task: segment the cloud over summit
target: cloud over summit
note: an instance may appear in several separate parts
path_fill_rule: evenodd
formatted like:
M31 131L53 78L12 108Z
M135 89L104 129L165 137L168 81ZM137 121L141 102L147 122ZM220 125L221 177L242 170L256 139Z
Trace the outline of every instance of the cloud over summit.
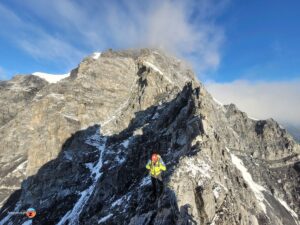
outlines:
M5 12L0 14L0 20L14 23L6 27L8 33L15 33L17 38L12 39L24 51L38 59L45 60L56 60L67 65L74 64L76 65L83 56L93 51L111 48L152 47L161 48L188 59L202 72L216 69L220 61L220 50L224 38L223 29L214 22L226 5L228 1L189 0L185 1L175 0L150 0L140 1L136 0L126 1L101 1L95 0L81 1L59 0L48 1L34 0L22 1L12 0L13 4L22 7L24 13L18 14L8 6L0 4L0 11Z
M240 80L229 83L219 83L211 82L206 84L209 92L217 99L225 104L234 103L242 110L246 112L250 116L260 119L264 119L273 118L283 124L292 124L295 126L300 127L300 88L300 80L280 82L252 82Z

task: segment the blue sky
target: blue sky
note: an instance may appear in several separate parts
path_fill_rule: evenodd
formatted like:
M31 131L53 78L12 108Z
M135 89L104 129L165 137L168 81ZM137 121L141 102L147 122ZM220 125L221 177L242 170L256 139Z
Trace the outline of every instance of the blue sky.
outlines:
M258 118L274 117L281 121L291 123L296 122L300 125L300 120L293 115L300 115L300 92L298 87L300 83L300 46L299 42L300 32L300 0L254 0L250 1L234 0L146 0L142 1L136 0L88 0L84 1L76 0L28 0L24 1L14 0L0 1L0 79L9 79L15 74L27 74L38 71L58 74L67 72L76 67L82 58L96 51L102 51L109 48L115 49L137 47L159 47L189 61L193 66L200 80L204 82L215 97L225 103L234 102L245 111ZM285 90L285 95L276 90ZM280 101L284 101L287 105L283 106ZM252 110L257 108L265 110Z
M76 66L83 57L94 51L99 51L109 48L119 48L153 46L163 47L192 62L201 80L213 80L217 82L230 82L238 79L257 80L291 80L299 78L300 72L300 47L298 43L300 34L300 2L296 0L281 1L277 0L251 1L150 1L122 1L98 1L94 0L80 1L55 0L50 2L43 0L34 0L22 1L13 0L0 2L0 29L0 69L2 78L9 78L16 73L28 73L36 71L43 71L51 73L64 73ZM185 32L190 36L204 35L206 40L197 37L193 40L183 36L181 40L173 40L173 36L164 34L160 43L160 35L156 32L161 32L165 26L158 27L159 20L164 21L166 27L170 24L176 26L175 21L179 23L178 32ZM210 59L204 59L200 52L214 52ZM197 41L210 47L195 46ZM154 28L151 40L146 37L151 33L150 28ZM127 29L127 25L131 33L126 38ZM163 46L170 40L170 46ZM179 49L174 45L182 45ZM212 60L211 64L205 61ZM164 14L170 18L164 18ZM127 38L132 40L123 40Z
M231 81L236 79L263 80L288 80L295 79L300 77L300 47L299 43L300 29L300 16L299 12L300 6L300 1L294 0L281 1L277 0L249 1L237 1L232 2L218 21L226 30L226 41L224 45L222 60L217 72L216 80L221 81Z

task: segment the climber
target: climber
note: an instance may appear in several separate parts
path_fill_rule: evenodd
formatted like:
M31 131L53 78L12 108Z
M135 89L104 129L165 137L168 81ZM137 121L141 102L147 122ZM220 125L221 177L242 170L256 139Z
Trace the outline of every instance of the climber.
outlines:
M163 182L161 173L162 171L166 171L166 167L160 155L154 153L151 157L151 160L149 160L146 166L146 167L149 171L150 172L152 185L153 193L152 193L155 197L159 197L163 192Z

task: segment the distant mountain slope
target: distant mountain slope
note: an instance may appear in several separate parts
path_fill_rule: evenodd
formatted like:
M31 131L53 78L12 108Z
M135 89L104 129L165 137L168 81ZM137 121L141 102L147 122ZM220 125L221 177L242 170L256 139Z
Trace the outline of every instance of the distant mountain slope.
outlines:
M286 128L295 139L296 140L300 143L300 127L295 126L295 125L288 124L287 123Z

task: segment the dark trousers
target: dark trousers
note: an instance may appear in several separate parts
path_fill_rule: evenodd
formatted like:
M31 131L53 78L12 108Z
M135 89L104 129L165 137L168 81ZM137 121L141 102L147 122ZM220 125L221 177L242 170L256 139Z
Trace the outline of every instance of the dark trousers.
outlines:
M159 177L155 177L151 176L152 187L153 193L154 195L159 196L163 193L163 183L161 175L157 176Z

